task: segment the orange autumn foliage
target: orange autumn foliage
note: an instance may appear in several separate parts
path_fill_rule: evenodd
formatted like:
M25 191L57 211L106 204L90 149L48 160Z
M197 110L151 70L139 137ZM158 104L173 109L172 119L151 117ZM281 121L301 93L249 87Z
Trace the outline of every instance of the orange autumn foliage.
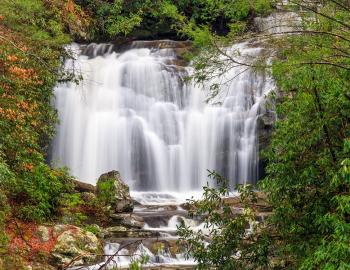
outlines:
M2 109L1 108L0 113L3 117L12 121L16 121L18 117L18 116L17 112L12 109Z
M68 0L65 6L65 10L69 12L70 13L74 14L76 13L75 10L74 4L72 0Z
M14 55L8 55L7 58L8 61L13 62L17 61L18 59L18 57Z
M49 233L50 237L49 241L43 242L38 236L37 230L38 226L34 223L27 222L27 223L22 222L18 221L11 221L6 228L6 232L10 239L9 248L10 252L16 252L17 250L27 251L28 260L30 257L42 252L48 254L50 253L54 246L57 240L57 235L55 238L53 234L52 228L49 228Z
M33 165L32 163L27 163L23 164L23 169L26 171L32 171L34 166Z
M26 80L30 79L31 77L35 77L35 71L32 69L26 69L15 66L10 66L8 69L9 72L14 75L18 77L19 79Z

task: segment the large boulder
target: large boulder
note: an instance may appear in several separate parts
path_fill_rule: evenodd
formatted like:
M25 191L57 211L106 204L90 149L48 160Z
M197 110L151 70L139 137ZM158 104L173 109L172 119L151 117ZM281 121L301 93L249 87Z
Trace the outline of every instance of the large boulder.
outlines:
M11 269L53 270L54 269L67 269L71 266L84 266L97 263L103 260L103 249L102 236L100 240L92 233L76 226L64 224L46 225L39 225L29 222L17 222L7 224L7 230L9 232L9 247L13 250L20 250L20 254L13 252L0 259L0 270Z
M87 265L96 263L102 259L103 249L101 241L92 233L75 226L69 225L57 225L53 227L53 236L57 237L53 248L51 252L52 260L52 264L58 267L67 267Z
M103 204L107 206L111 206L111 210L116 213L127 212L133 212L134 203L130 195L129 187L122 181L119 171L111 171L101 175L97 181L96 192L98 200Z

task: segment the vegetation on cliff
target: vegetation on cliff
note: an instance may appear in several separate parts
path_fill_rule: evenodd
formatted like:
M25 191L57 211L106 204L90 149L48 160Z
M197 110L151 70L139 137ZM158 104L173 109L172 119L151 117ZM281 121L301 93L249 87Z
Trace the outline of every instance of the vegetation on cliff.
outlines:
M285 97L278 109L279 120L272 138L270 150L267 154L268 160L267 177L261 184L261 188L267 192L269 201L274 208L274 213L270 221L277 230L280 239L276 240L278 254L288 267L304 269L346 269L350 267L350 248L349 241L350 219L350 190L349 173L350 103L349 93L350 71L349 47L350 43L350 6L348 1L324 1L316 6L311 6L304 1L296 1L295 6L305 11L303 18L303 31L299 34L288 37L281 41L277 58L273 66L273 73L279 88L283 92Z
M147 38L149 39L169 37L176 38L182 38L177 34L184 31L190 22L192 27L202 27L207 26L214 32L221 34L227 34L230 30L231 24L237 21L247 21L257 15L266 13L271 7L269 0L238 0L234 1L226 0L182 0L178 1L172 0L142 0L128 1L118 0L114 1L96 0L76 0L76 3L80 5L91 17L93 21L91 31L96 39L109 40L115 39L119 36L126 36L132 38Z
M350 104L349 88L350 70L349 52L350 7L348 1L323 1L311 3L302 1L292 1L284 7L285 11L299 11L301 18L299 25L280 32L268 32L255 35L264 38L277 53L271 67L258 60L247 64L251 67L259 69L272 67L272 73L281 95L278 99L278 118L269 148L265 155L267 160L266 178L259 183L259 188L267 194L267 199L273 210L272 215L253 230L253 235L242 236L242 229L248 225L251 217L244 212L232 221L226 219L225 205L214 192L206 189L204 202L196 202L200 206L196 213L200 215L205 207L217 226L212 228L218 240L205 247L201 246L202 239L189 228L182 227L180 231L185 239L190 240L189 253L199 260L202 269L208 269L213 266L219 269L232 269L233 265L239 269L350 269L350 247L349 243L350 221L349 142L350 134L349 122ZM226 61L237 65L236 55L228 55L214 44L223 44L227 41L211 35L213 50L218 55L222 55ZM207 63L214 64L214 69L228 63L207 62L214 57L207 53L200 61L198 78L206 80ZM218 208L223 208L223 217L219 220L217 212L213 211L213 200ZM243 41L252 39L250 35L238 38ZM238 241L240 247L231 246ZM236 221L244 220L237 226Z
M16 267L10 263L15 259L14 254L9 254L6 246L7 238L4 222L15 219L42 221L51 219L57 212L57 207L60 203L62 193L71 189L68 175L64 169L52 169L45 161L50 141L54 133L57 120L55 109L51 105L51 101L54 87L58 80L73 79L72 75L62 69L62 61L65 57L69 57L63 46L72 41L72 36L80 34L73 31L72 22L83 21L83 15L71 6L69 1L44 1L30 0L26 1L14 0L5 0L0 2L0 228L0 257L10 259L9 264L2 267ZM71 34L66 30L72 28Z

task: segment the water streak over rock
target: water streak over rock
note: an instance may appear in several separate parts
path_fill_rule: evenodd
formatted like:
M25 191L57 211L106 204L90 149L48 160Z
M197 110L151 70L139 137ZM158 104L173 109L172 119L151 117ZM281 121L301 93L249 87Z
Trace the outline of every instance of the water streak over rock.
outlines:
M136 42L127 50L121 53L116 53L113 45L92 45L87 47L73 46L78 52L76 62L66 61L67 68L80 69L85 79L80 85L70 83L57 86L55 104L58 110L61 122L54 143L52 160L59 165L67 165L74 175L83 180L94 184L101 173L112 170L118 170L132 190L151 191L181 191L198 190L207 182L207 169L217 171L229 179L233 187L239 183L255 183L259 177L258 164L258 150L257 119L261 100L272 87L269 78L242 67L232 68L222 79L235 78L221 87L220 95L215 99L215 106L205 102L210 93L206 87L202 88L185 82L185 78L191 73L191 68L178 67L176 50L188 47L188 43L164 41ZM262 49L252 47L247 43L235 45L233 49L240 51L240 57L254 57L260 54ZM85 52L80 52L81 47Z

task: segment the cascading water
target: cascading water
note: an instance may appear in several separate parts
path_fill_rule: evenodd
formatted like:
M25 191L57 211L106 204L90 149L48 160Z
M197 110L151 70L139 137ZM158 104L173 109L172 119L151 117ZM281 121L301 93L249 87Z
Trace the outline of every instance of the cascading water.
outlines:
M207 169L217 171L227 177L233 185L247 182L254 183L258 178L258 159L257 120L260 110L260 102L271 87L271 82L263 76L257 74L251 70L242 72L245 67L236 67L226 73L227 78L234 78L230 83L222 86L219 96L215 97L215 106L205 103L209 91L185 82L185 78L192 72L188 67L177 66L175 49L178 42L162 41L166 48L154 46L155 42L135 42L125 51L121 53L114 52L112 45L106 44L82 46L72 45L73 49L78 51L76 61L66 61L67 68L80 69L84 79L79 86L73 83L61 84L55 90L55 104L59 113L60 123L53 147L52 161L57 165L64 165L70 168L72 174L81 180L94 184L99 175L110 170L119 170L124 180L133 190L146 191L185 191L201 189L207 180ZM241 51L242 58L246 55L254 57L260 53L261 49L250 47L245 43L234 46Z
M153 265L160 269L193 269L196 261L185 259L181 246L177 246L176 226L183 223L195 230L205 230L201 217L189 218L183 202L192 196L198 197L202 186L206 184L207 170L215 170L229 179L232 187L239 183L255 183L259 177L259 138L266 135L276 116L265 105L265 96L275 86L268 74L255 72L251 69L243 66L232 68L219 78L207 84L229 82L220 86L219 94L208 104L206 100L211 94L208 86L201 87L186 83L185 78L192 72L190 67L184 66L177 53L189 44L175 41L137 41L120 53L112 44L71 45L78 60L65 62L67 69L81 70L84 80L78 85L71 83L58 85L55 91L55 102L61 121L53 144L52 163L57 166L65 165L70 168L71 173L83 181L94 184L99 175L111 170L119 170L125 182L131 187L133 199L138 202L132 214L144 221L143 229L128 228L132 232L131 237L105 238L105 261L108 265L107 269L118 268L127 270L131 261L144 253L150 259L145 269L152 269ZM246 63L266 52L263 38L254 41L232 45L231 51L240 51L234 58L242 63ZM255 27L263 32L289 31L280 23L297 17L291 13L277 13L265 18L256 18ZM81 269L97 270L105 263L101 263ZM139 237L143 238L141 244L134 243ZM267 50L267 55L272 56L272 52ZM148 233L149 237L144 237L144 232Z

